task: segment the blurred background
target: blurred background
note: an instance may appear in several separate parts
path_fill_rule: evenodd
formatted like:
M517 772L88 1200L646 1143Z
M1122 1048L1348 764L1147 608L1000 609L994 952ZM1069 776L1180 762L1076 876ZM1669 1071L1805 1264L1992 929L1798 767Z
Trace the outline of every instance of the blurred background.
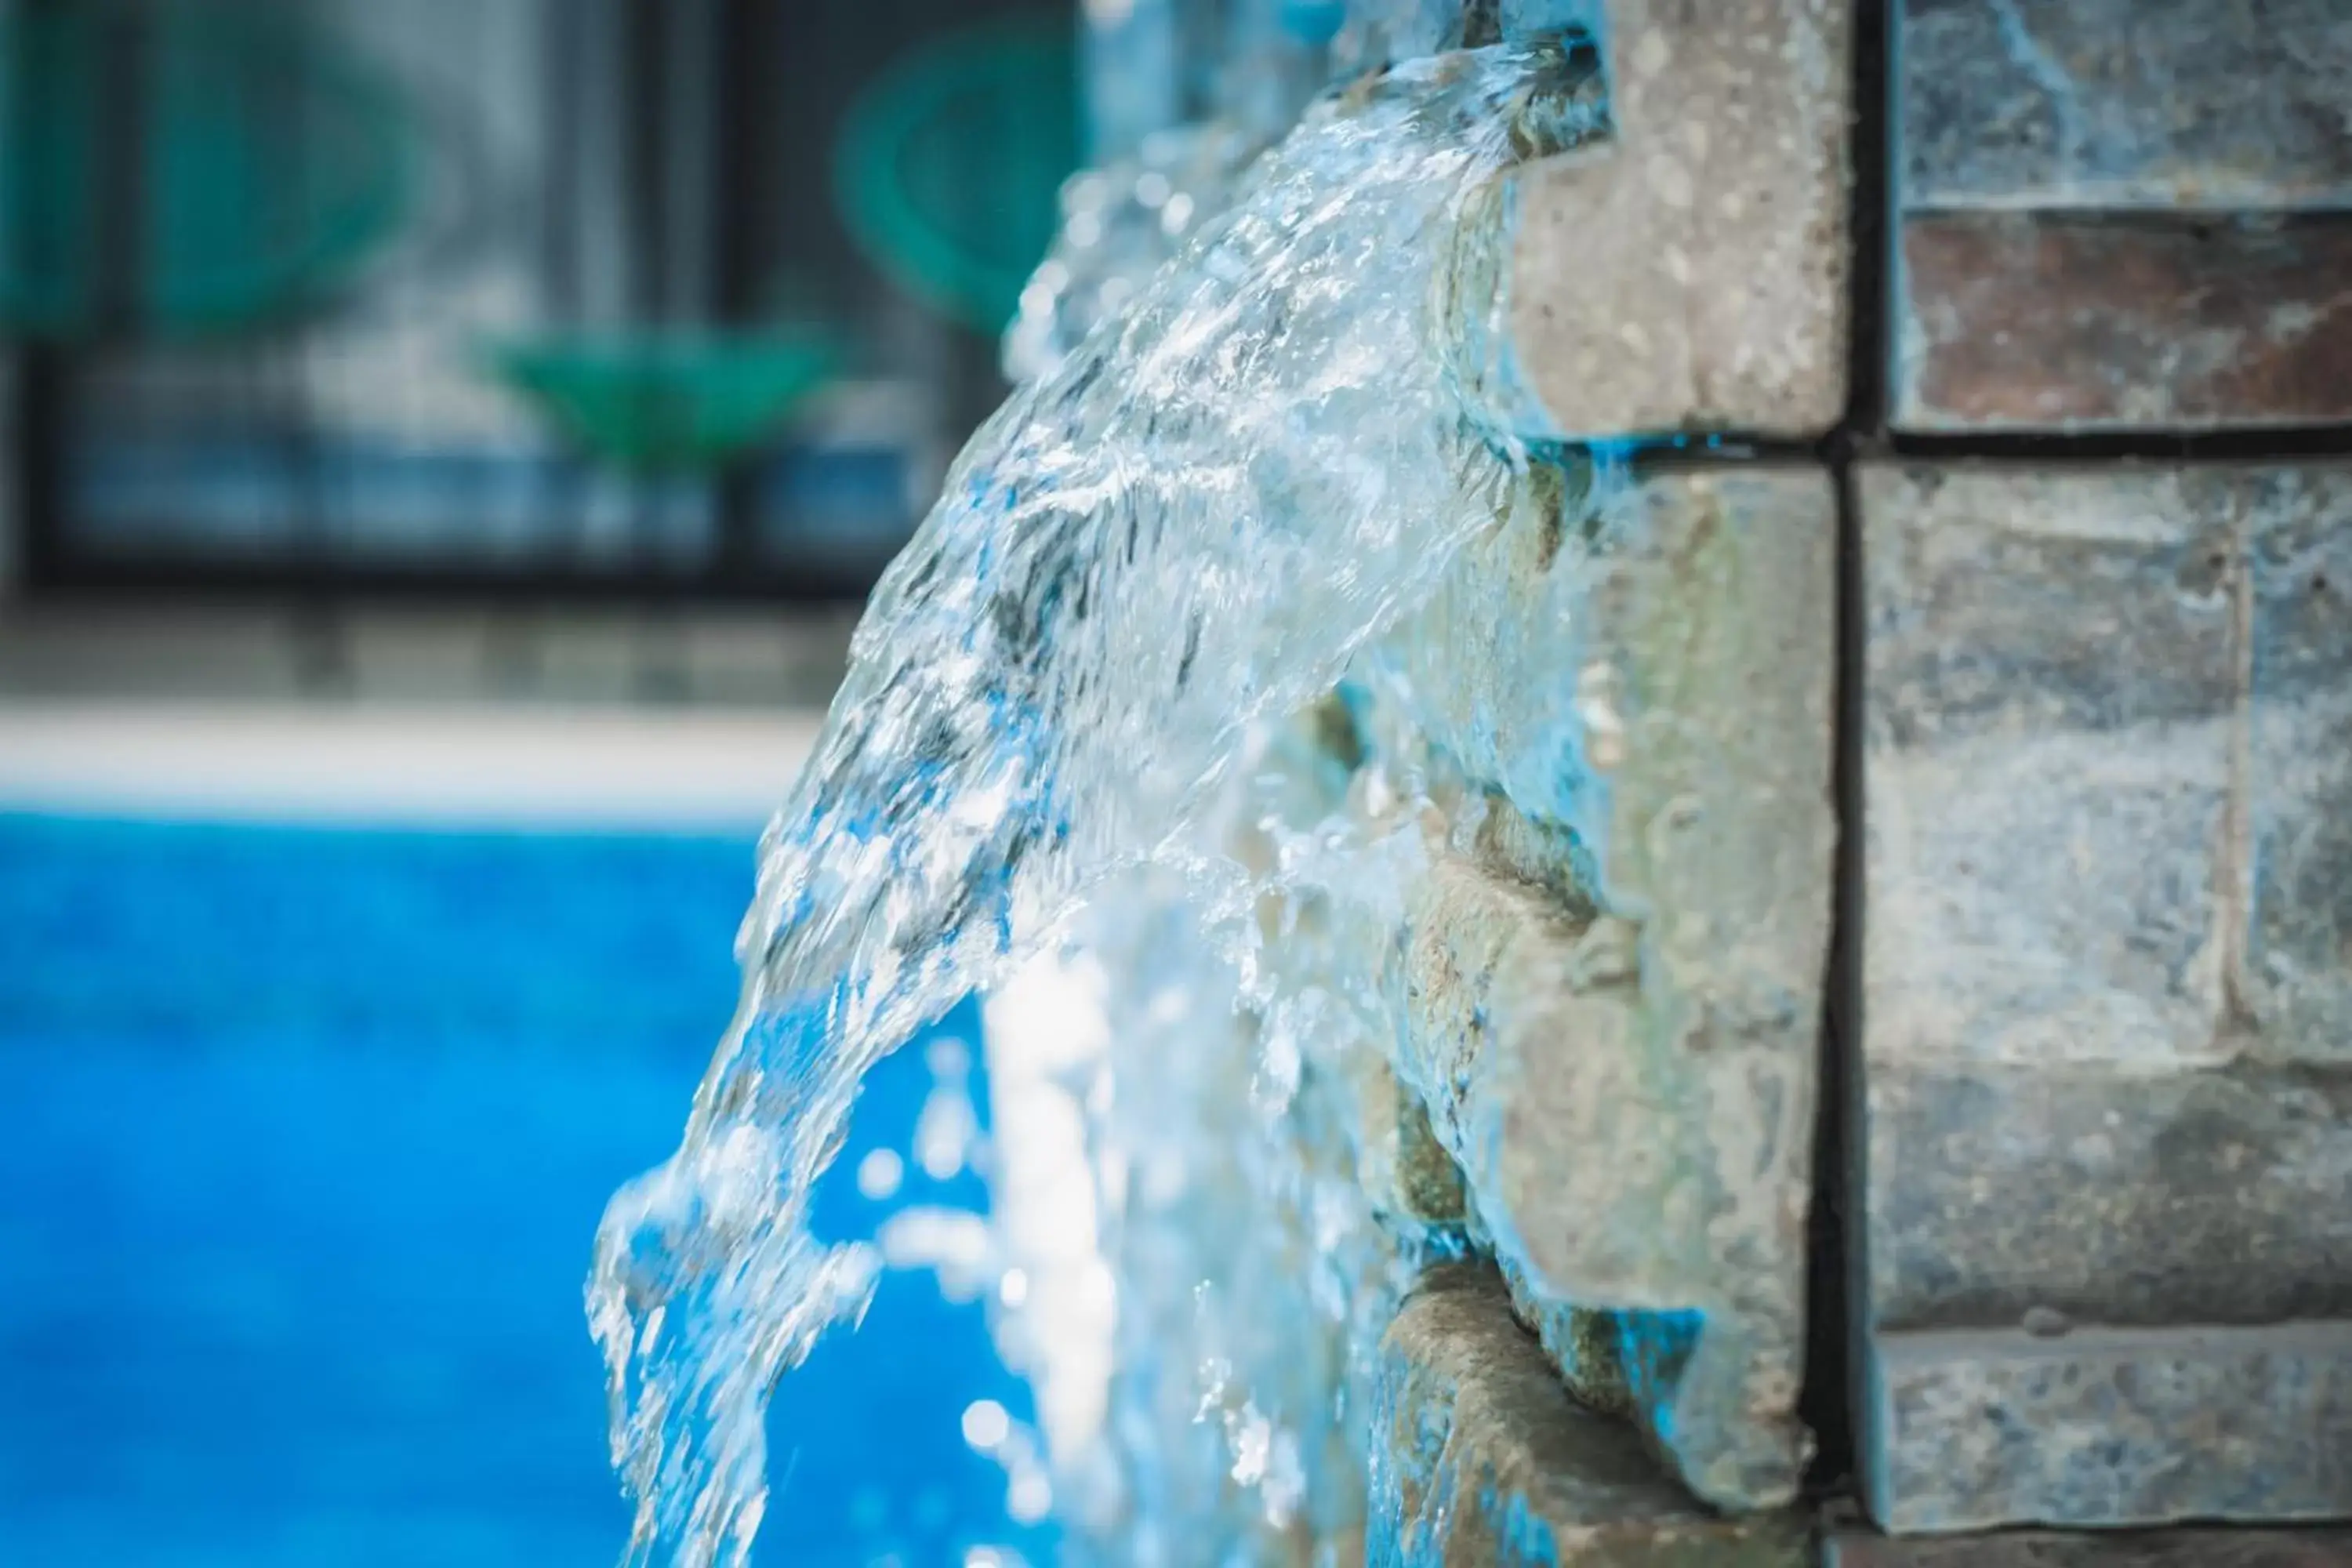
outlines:
M1084 153L1073 5L1024 0L10 0L0 5L0 1560L118 1564L611 1563L628 1518L606 1464L602 1372L580 1310L591 1236L610 1190L669 1152L736 993L731 936L751 890L757 830L799 767L865 592L927 508L953 451L1003 395L996 342L1056 226L1056 191ZM835 1334L779 1399L763 1562L989 1563L1052 1554L1026 1390L996 1361L969 1265L987 1195L989 1106L977 1012L967 1009L885 1067L821 1205L828 1235L899 1239L865 1335Z
M999 395L994 340L1052 232L1055 188L1078 154L1069 17L1006 0L877 0L866 5L749 0L13 0L0 92L10 157L0 216L0 311L19 338L13 425L20 581L29 592L118 587L316 595L677 594L774 601L856 598L925 508L945 460Z

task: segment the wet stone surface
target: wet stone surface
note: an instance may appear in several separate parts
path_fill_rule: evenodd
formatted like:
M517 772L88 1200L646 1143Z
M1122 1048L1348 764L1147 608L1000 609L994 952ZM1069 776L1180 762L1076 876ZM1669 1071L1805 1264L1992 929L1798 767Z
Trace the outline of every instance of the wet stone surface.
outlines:
M1428 1272L1408 1298L1381 1342L1376 1401L1370 1563L1472 1568L1538 1563L1584 1568L1662 1568L1705 1563L1710 1568L1800 1568L1811 1556L1804 1522L1785 1514L1725 1519L1696 1506L1630 1441L1622 1426L1576 1405L1537 1342L1512 1316L1507 1289L1488 1268L1454 1264Z
M1882 1334L1873 1345L1866 1389L1874 1436L1864 1487L1874 1518L1897 1533L1990 1529L2020 1522L2098 1527L2216 1519L2280 1521L2339 1519L2352 1498L2342 1458L2352 1447L2352 1325L2339 1322L2238 1329L2075 1329L2063 1335L1961 1331Z
M1475 855L1441 859L1409 902L1402 1076L1426 1094L1436 1138L1463 1167L1473 1211L1571 1383L1595 1404L1625 1405L1696 1495L1726 1508L1774 1507L1793 1496L1809 1443L1797 1419L1813 1084L1830 902L1831 496L1825 473L1796 467L1654 475L1612 502L1589 535L1565 542L1515 526L1479 542L1407 637L1434 742L1495 791Z
M1912 431L2221 429L2352 420L2352 123L2342 114L2342 83L2352 68L2352 15L2331 0L2222 6L2198 0L1906 0L1897 12L1895 165L1898 233L1892 389L1894 423Z

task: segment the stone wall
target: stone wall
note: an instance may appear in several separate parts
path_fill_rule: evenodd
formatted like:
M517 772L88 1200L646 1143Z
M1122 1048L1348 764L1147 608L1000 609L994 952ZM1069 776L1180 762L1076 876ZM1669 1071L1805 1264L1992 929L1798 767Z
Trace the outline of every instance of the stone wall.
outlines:
M2352 1447L2352 8L2322 0L2239 5L2182 0L1595 0L1578 5L1358 5L1359 50L1580 26L1606 60L1611 136L1526 171L1507 195L1518 246L1484 376L1549 449L1634 451L1623 488L1596 504L1572 456L1553 502L1496 529L1404 637L1425 739L1460 770L1471 805L1401 893L1404 1025L1357 1088L1370 1108L1356 1177L1371 1209L1459 1230L1472 1252L1405 1289L1379 1346L1365 1552L1376 1563L1790 1563L1925 1568L2351 1562Z

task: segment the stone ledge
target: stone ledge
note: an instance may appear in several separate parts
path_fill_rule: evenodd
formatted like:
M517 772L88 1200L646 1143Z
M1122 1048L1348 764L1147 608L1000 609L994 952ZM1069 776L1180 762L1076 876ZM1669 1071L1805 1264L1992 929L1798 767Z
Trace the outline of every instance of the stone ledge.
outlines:
M1512 1317L1507 1289L1490 1268L1454 1264L1432 1270L1415 1286L1383 1339L1376 1385L1370 1561L1371 1564L1492 1568L1507 1563L1576 1568L1800 1568L1811 1554L1804 1521L1785 1514L1729 1520L1708 1513L1657 1470L1624 1426L1574 1405L1538 1344Z

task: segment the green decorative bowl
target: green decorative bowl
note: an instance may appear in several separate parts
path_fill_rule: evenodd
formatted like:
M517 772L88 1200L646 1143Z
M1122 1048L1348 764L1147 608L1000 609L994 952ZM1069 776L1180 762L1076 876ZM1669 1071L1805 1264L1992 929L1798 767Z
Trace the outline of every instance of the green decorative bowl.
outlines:
M827 384L836 371L837 354L831 336L811 329L742 334L649 332L551 338L497 346L488 356L495 374L533 403L571 442L597 457L634 470L698 473L717 469L771 443L809 396Z
M1042 18L988 24L938 38L889 68L867 87L845 120L835 157L835 194L845 223L862 250L895 282L942 312L987 333L1000 331L1014 313L1022 289L1054 238L1060 184L1078 162L1078 122L1075 47L1068 20Z

